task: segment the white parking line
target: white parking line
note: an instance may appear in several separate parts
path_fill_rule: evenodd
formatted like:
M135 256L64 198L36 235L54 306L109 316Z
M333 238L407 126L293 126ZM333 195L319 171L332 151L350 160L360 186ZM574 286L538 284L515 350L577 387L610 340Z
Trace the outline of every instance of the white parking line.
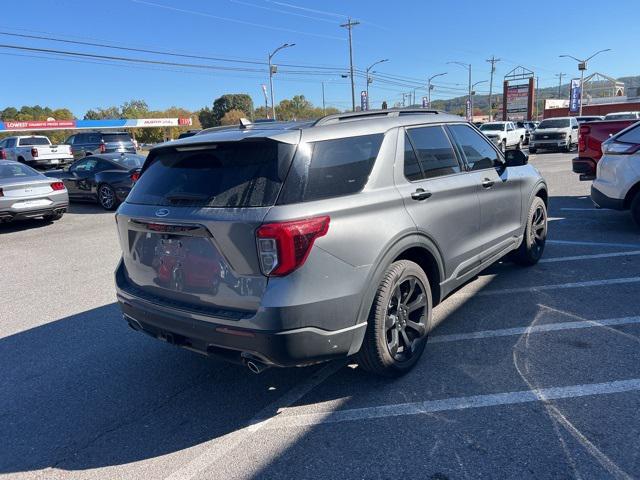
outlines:
M548 263L568 261L581 260L596 259L614 257L620 257L629 256L640 255L640 250L633 250L635 251L619 252L608 253L585 255L572 256L560 257L554 257L541 259L538 263Z
M546 243L550 244L563 245L579 245L583 246L606 247L610 247L633 248L640 248L640 244L618 243L601 242L579 241L552 240L551 240L547 240Z
M640 282L640 277L629 277L627 278L620 278L579 282L574 282L559 284L505 289L493 289L482 291L471 291L467 292L463 291L453 294L456 296L478 296L501 295L515 293L532 293L540 291L590 287L608 285L614 285Z
M309 378L299 384L284 395L258 412L248 423L246 427L235 431L224 437L211 440L197 447L205 450L189 462L164 478L174 480L183 479L202 478L202 471L209 468L215 463L236 448L252 434L264 427L283 409L292 405L332 375L345 366L346 362L335 361L326 365Z
M318 413L300 414L282 417L269 425L267 429L300 427L382 418L412 415L477 408L530 403L541 401L546 402L553 400L567 399L581 397L640 391L640 379L625 380L602 383L577 385L492 394L450 398L438 400L378 406Z
M520 327L455 334L436 335L429 337L428 343L439 343L479 339L509 336L565 330L590 328L597 327L607 327L619 325L637 324L640 323L640 316L626 317L596 320L565 322L538 325L526 327Z

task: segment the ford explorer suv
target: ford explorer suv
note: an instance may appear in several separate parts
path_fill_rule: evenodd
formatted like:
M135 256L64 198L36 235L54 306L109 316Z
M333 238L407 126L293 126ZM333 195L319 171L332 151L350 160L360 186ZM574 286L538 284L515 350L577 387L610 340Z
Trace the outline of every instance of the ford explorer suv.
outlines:
M152 148L135 186L115 215L123 255L115 274L118 302L130 327L156 338L201 353L243 363L256 374L270 366L302 366L353 355L364 369L386 376L401 375L417 364L432 326L432 307L488 266L509 254L517 264L534 265L544 252L547 228L547 185L522 151L502 153L473 126L457 116L421 110L392 109L331 115L313 122L278 122L253 124L243 119L239 126L223 127Z
M578 132L579 124L575 117L560 117L556 118L545 119L541 122L531 137L529 147L529 153L536 153L537 149L553 150L563 150L569 152L578 144Z
M602 143L603 156L597 164L596 177L591 188L591 197L594 203L599 207L618 210L630 210L634 221L640 228L640 122L637 122Z
M80 159L90 155L109 153L136 153L136 147L129 133L125 132L116 132L107 131L103 132L83 132L70 136L65 143L70 146L74 159Z
M0 141L0 149L2 149L2 159L15 161L26 164L34 168L40 169L57 168L61 166L69 165L74 160L68 145L53 145L47 136L17 136L7 137Z
M508 148L514 147L518 149L521 149L526 137L526 131L525 127L519 128L512 122L508 121L503 121L499 122L491 122L483 124L479 129L483 133L503 152Z

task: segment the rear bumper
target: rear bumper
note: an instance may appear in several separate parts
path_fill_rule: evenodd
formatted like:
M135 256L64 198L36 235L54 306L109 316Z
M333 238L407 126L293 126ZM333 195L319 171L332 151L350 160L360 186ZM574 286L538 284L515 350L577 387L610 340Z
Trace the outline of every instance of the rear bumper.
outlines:
M572 160L572 171L580 175L580 181L594 180L596 176L596 169L597 163L594 159L587 157L577 157Z
M20 211L12 210L0 210L0 221L10 221L24 219L35 218L47 215L62 213L66 212L68 208L68 204L59 204L50 206L46 208L42 208L30 210L24 210Z
M343 318L346 323L351 321L351 325L337 330L328 330L314 326L304 326L297 328L255 329L255 325L285 325L293 320L310 318L325 306L316 304L289 307L267 308L262 307L256 312L243 312L236 316L209 315L205 312L188 311L157 303L150 299L141 297L128 287L121 263L116 272L117 299L123 312L124 318L133 329L181 347L236 363L241 362L243 357L254 357L269 365L281 367L304 366L353 354L360 344L366 329L366 323L353 325L354 318ZM344 300L325 300L336 303ZM295 322L299 325L304 322Z
M34 159L25 161L26 164L34 168L56 168L69 165L74 161L73 156L68 158L61 158L55 159L51 158L47 159Z
M599 207L608 209L619 210L624 210L624 199L620 199L614 198L609 197L592 185L591 188L591 198L594 204Z
M565 148L567 145L567 140L539 140L531 139L529 144L530 148L543 149L554 149Z

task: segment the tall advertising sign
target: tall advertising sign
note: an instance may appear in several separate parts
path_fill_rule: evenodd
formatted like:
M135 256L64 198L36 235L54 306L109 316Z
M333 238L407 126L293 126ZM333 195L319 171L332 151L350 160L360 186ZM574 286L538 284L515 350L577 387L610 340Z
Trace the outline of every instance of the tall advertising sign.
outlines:
M362 90L364 91L361 91L361 111L367 111L368 109L368 98L366 90Z
M579 79L572 79L571 82L570 94L569 111L572 114L576 114L579 112L580 108L582 92L582 88Z
M522 118L523 119L527 116L528 110L528 102L530 94L529 85L530 84L509 85L507 87L506 98L507 100L506 105L507 117L510 119Z

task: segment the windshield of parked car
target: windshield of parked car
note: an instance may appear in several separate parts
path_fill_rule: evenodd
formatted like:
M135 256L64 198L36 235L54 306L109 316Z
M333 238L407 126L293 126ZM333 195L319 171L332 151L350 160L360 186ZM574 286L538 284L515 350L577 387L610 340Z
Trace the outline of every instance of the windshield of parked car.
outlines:
M145 160L145 157L141 155L122 155L112 159L114 161L130 169L135 168L141 168Z
M480 128L481 131L503 131L505 128L504 124L498 123L490 123L486 124L483 124Z
M605 120L619 120L634 119L638 118L636 114L634 113L627 113L625 114L610 114L605 116Z
M17 164L0 164L0 179L10 179L14 180L24 178L41 176L38 172L31 168L25 165L15 163Z
M548 120L543 120L537 128L538 129L562 128L566 128L570 127L570 119L550 119Z
M20 141L19 145L22 146L31 146L46 145L50 145L48 138L42 137L30 137L26 138L21 138Z

